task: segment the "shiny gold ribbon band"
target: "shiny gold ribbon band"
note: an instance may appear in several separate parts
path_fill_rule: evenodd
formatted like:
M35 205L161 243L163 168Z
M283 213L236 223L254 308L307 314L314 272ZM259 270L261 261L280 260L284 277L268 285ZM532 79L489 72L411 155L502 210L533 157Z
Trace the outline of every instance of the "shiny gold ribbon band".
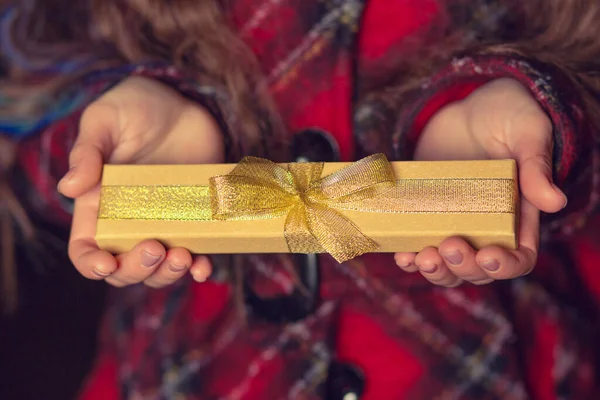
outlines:
M291 163L286 168L267 160L250 157L244 158L228 175L213 177L207 186L102 186L99 219L172 220L200 221L219 220L250 220L281 217L285 216L284 235L291 253L328 253L341 262L375 250L378 246L337 210L347 210L384 213L515 213L515 181L511 179L396 179L391 166L385 157L379 154L365 158L321 179L323 163Z

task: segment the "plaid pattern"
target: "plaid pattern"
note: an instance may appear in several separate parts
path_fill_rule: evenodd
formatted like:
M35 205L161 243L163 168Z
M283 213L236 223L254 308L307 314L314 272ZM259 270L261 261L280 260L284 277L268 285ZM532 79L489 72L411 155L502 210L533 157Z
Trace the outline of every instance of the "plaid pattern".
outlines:
M365 373L366 389L362 399L590 399L600 397L597 379L600 363L597 344L600 291L600 236L596 214L600 193L600 169L598 147L576 97L559 73L533 60L477 55L451 60L412 94L399 99L393 87L356 96L368 78L400 51L407 51L407 38L431 38L446 31L464 31L464 41L503 37L509 10L500 1L320 0L233 0L231 16L239 32L258 57L289 134L311 127L320 127L335 136L344 160L380 151L395 159L409 158L423 124L444 104L464 97L481 84L500 77L513 77L529 88L555 123L555 174L572 199L568 209L546 221L539 267L528 277L483 287L435 288L417 275L407 275L396 268L391 255L368 255L342 265L322 256L320 303L316 312L297 324L270 324L251 312L244 319L236 302L227 269L218 262L215 274L209 283L197 284L187 278L164 290L150 290L142 286L116 291L107 315L97 368L82 395L83 399L322 399L328 364L334 359L355 364ZM78 112L50 124L20 145L20 161L31 185L31 206L43 215L53 215L57 222L68 223L71 206L55 193L56 180L66 171L67 153L77 133ZM106 72L91 77L80 90L101 92L126 75L139 74L155 77L171 84L211 109L228 130L236 129L235 118L227 114L228 93L188 80L169 67L146 66ZM286 256L247 256L244 260L249 284L263 297L300 292Z

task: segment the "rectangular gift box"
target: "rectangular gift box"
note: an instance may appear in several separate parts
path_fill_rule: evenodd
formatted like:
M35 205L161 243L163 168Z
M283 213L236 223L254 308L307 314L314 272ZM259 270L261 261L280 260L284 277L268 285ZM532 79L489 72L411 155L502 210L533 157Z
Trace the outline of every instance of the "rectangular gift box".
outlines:
M114 253L125 252L144 239L157 239L169 247L184 247L197 254L286 253L291 251L286 233L286 215L268 216L258 215L256 219L212 219L211 214L211 190L208 185L211 178L230 174L236 165L222 164L218 165L107 165L104 169L96 238L99 247ZM374 211L377 200L367 199L365 208L358 199L353 205L337 211L364 235L372 240L378 247L372 252L417 252L428 246L436 246L447 237L458 235L464 237L476 248L493 244L516 249L518 194L516 163L512 160L487 161L415 162L389 162L398 187L385 206L384 212ZM347 163L325 163L322 167L322 178L352 165ZM363 178L358 176L349 178L355 183ZM290 165L281 164L284 170Z

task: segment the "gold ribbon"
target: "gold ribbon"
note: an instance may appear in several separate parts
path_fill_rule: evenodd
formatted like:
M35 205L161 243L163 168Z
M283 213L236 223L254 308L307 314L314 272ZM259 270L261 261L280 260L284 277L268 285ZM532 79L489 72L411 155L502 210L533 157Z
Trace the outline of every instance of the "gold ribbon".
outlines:
M322 179L323 163L291 163L284 167L267 160L247 156L227 175L210 178L209 186L103 186L102 191L99 219L182 220L204 221L213 220L248 220L285 217L284 235L291 253L330 253L339 263L378 249L377 244L365 235L349 220L337 210L347 210L386 213L515 213L515 182L511 179L396 179L390 164L384 155L378 154L360 160Z

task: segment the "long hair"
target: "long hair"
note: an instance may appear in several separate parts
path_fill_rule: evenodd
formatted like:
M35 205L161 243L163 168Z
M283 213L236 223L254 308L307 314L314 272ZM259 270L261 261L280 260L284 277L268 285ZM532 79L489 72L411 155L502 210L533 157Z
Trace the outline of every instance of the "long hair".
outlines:
M423 40L407 40L408 58L403 51L399 59L388 62L365 79L366 84L362 91L365 95L374 94L392 88L391 107L400 107L407 93L417 92L423 83L456 56L479 54L494 54L515 55L538 61L560 71L579 91L585 111L596 129L600 131L600 40L597 35L600 24L600 0L500 0L484 2L486 7L497 6L502 22L491 22L486 26L486 20L473 30L474 18L470 13L477 12L472 0L449 0L457 11L441 18L452 20L451 24L440 23L438 27L434 26Z
M260 83L260 72L252 53L235 34L226 18L227 0L0 0L0 12L5 12L1 35L4 48L0 49L0 117L7 115L33 119L69 84L87 72L113 65L154 61L165 61L184 70L197 80L221 86L232 96L232 111L239 115L244 129L230 132L242 152L249 154L259 147L264 109L274 113L274 108ZM493 31L486 37L463 40L467 32L454 31L442 32L436 45L426 45L412 57L400 59L374 79L371 91L394 84L396 93L410 92L455 55L471 51L519 53L553 65L566 73L575 86L579 87L588 113L600 128L600 111L598 104L600 93L600 41L597 37L600 24L600 3L596 0L497 0L509 10L511 29L504 37L497 37ZM11 53L11 65L2 65L2 53ZM464 9L469 10L469 0L452 0ZM10 240L3 240L2 255L7 254ZM4 255L5 262L11 263L12 257ZM5 173L10 169L7 164L0 173ZM457 15L449 17L457 19L466 17ZM1 152L0 157L9 157Z
M242 153L256 153L259 146L265 111L274 108L263 89L258 83L260 74L252 53L232 31L223 11L226 2L211 0L178 0L174 1L150 0L45 0L5 1L11 8L5 7L11 15L5 18L13 20L5 24L10 38L4 48L13 53L11 59L21 61L11 65L6 78L0 81L3 96L10 96L4 108L4 112L30 119L52 102L64 87L90 71L126 63L165 62L175 66L197 81L224 88L231 97L231 106L244 127L242 136L233 132L233 145ZM36 72L35 85L28 82Z
M511 43L494 45L487 49L491 52L511 51L553 66L562 72L578 90L581 97L587 115L595 127L596 131L600 130L600 40L598 35L600 24L600 2L596 0L540 0L534 1L528 0L519 5L524 9L516 23L522 27L522 33Z
M28 240L32 239L34 235L33 225L27 216L26 212L12 191L9 179L10 171L14 163L15 155L14 144L5 139L0 136L0 311L11 313L14 312L17 306L17 275L14 250L15 244L14 226L17 225L22 235Z

